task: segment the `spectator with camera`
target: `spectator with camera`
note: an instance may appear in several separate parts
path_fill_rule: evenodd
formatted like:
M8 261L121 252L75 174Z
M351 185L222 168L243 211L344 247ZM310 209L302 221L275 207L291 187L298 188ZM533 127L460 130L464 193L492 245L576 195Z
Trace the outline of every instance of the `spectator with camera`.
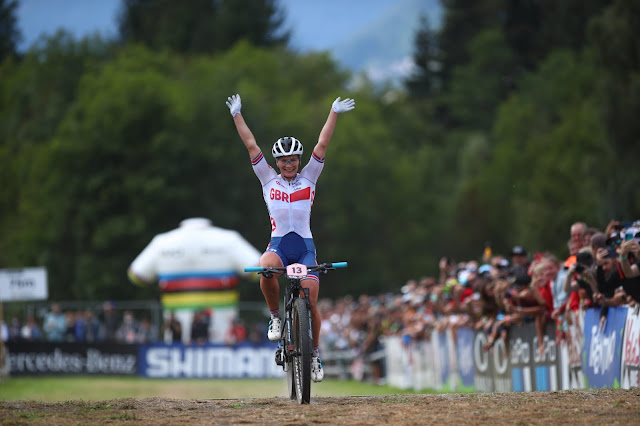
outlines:
M609 247L598 249L596 255L597 265L596 272L597 288L598 292L594 297L596 304L607 306L618 306L624 304L626 299L618 289L622 289L622 283L624 276L622 269L618 267L617 261L616 263L618 242L612 242L608 239Z
M573 312L593 306L594 302L594 295L598 292L595 275L595 269L596 265L589 249L584 247L576 256L576 260L568 269L568 273L565 278L564 283L564 289L569 295L567 302L562 306L555 310L551 317L556 317L563 313L568 309Z
M622 286L628 297L627 302L634 305L640 302L640 267L639 263L640 253L640 231L635 227L626 230L625 241L621 243L620 252L618 259L618 263L624 277L622 281Z

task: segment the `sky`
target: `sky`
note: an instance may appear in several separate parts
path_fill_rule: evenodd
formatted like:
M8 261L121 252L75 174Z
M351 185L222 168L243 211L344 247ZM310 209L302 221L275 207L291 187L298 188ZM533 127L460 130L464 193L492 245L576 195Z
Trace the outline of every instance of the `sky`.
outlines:
M287 18L287 26L293 29L292 46L303 51L312 50L327 50L338 44L340 40L354 33L377 17L393 4L395 0L356 0L352 1L338 0L279 0L286 12ZM116 34L116 16L122 0L19 0L18 24L23 34L23 40L20 46L21 50L28 48L42 33L52 34L61 27L71 31L75 35L79 37L97 32L105 36L112 36Z
M425 8L437 0L280 0L279 3L285 11L286 17L285 27L291 30L290 46L299 52L328 51L344 66L358 72L374 62L377 69L367 73L371 76L378 72L382 79L400 67L406 70L411 55L406 51L410 35L406 30L385 23L385 19L399 12L412 17L417 22L417 13L408 9L414 9L416 4ZM122 0L20 0L17 13L18 25L24 37L18 48L25 51L42 33L50 35L60 28L68 30L78 38L96 33L108 38L117 34L117 16ZM402 57L390 59L389 48L384 52L383 45L391 42L398 46L404 45Z

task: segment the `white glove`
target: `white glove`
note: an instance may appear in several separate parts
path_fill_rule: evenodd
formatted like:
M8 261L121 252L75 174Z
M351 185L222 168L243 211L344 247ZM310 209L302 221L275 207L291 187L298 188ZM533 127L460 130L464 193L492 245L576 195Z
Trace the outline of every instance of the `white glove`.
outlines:
M226 103L230 110L230 112L233 117L237 114L241 112L241 99L239 94L234 95L230 96L232 97L228 97L228 101Z
M332 109L337 113L341 113L349 111L355 108L355 101L352 99L348 98L344 100L339 100L342 98L338 97L333 103L332 105Z

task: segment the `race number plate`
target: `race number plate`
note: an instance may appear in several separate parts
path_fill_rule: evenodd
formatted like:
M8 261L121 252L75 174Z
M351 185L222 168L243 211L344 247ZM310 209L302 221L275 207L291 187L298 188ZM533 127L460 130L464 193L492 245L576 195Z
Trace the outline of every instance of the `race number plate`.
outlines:
M287 266L286 273L287 271L287 276L292 277L306 277L307 275L307 266L306 266L302 264L295 263L297 264L292 264Z

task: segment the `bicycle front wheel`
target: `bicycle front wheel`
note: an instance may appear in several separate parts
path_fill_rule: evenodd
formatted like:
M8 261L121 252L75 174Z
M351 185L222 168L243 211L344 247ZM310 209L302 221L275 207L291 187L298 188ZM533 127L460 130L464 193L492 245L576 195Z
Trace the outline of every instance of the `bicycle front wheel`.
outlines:
M297 400L299 404L308 404L310 400L311 364L311 357L312 333L309 313L305 299L299 298L295 300L293 310L293 324L292 337L294 344L295 350L293 358L293 373Z
M286 321L283 324L285 328L282 336L283 336L282 340L283 350L285 353L284 360L285 364L286 378L288 391L288 395L291 400L297 399L295 383L295 376L293 366L293 357L289 353L287 349L287 341L286 336L289 335L288 331L291 324ZM287 300L286 295L283 304L285 307L287 304Z

